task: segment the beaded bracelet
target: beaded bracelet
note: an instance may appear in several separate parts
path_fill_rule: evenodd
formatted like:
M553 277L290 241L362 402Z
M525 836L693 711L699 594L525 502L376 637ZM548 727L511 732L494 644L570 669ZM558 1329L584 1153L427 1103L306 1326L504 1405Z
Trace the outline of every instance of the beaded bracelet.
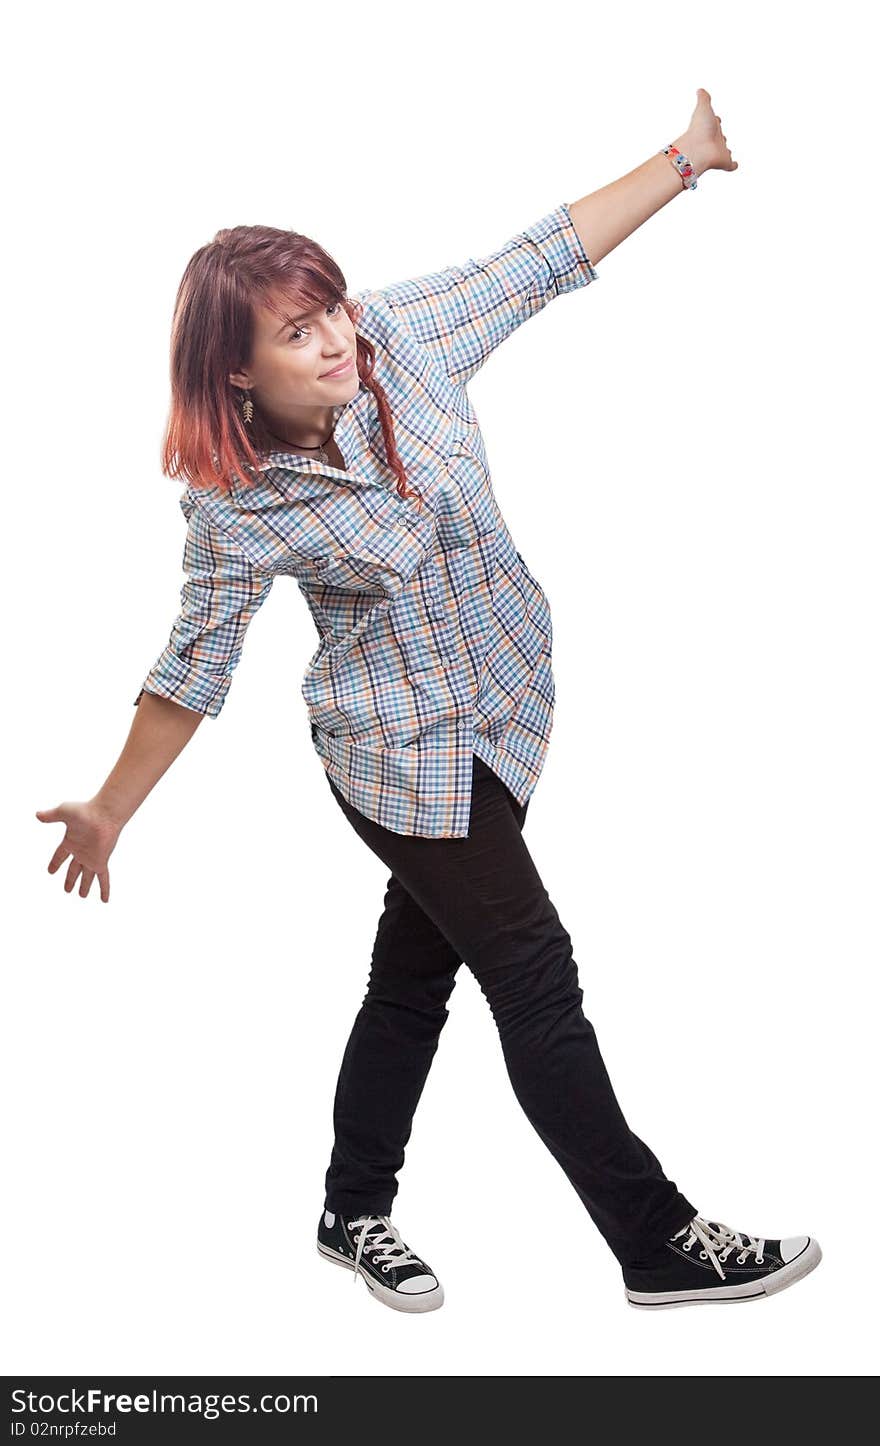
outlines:
M694 174L693 167L687 156L672 144L664 148L662 153L668 156L676 167L682 179L684 189L696 189L698 180Z

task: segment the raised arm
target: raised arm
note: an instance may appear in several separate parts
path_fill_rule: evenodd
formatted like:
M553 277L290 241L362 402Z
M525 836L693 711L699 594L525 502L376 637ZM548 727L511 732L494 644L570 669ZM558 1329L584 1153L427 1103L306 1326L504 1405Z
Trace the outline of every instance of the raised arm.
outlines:
M567 204L562 203L489 254L424 276L369 290L371 304L385 304L455 382L463 384L472 378L496 348L528 318L537 314L553 297L588 284L599 277L573 225Z
M599 262L668 202L686 193L681 176L661 147L643 163L620 178L570 204L571 218L583 247L589 247L593 263ZM711 169L737 170L721 130L721 118L713 113L710 94L701 87L697 93L698 99L688 129L672 142L691 162L696 178Z
M501 342L554 298L598 280L596 264L668 201L685 193L682 178L660 144L648 160L621 178L571 203L562 203L488 254L435 272L364 292L374 304L385 305L455 381L464 384L475 374ZM708 93L702 87L688 128L672 142L687 155L697 176L710 169L736 170Z

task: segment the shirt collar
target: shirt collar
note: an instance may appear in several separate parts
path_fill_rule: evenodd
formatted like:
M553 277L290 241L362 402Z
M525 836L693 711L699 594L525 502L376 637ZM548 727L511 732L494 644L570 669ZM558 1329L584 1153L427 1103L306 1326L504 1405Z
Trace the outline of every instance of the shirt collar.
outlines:
M284 505L292 499L303 500L325 498L332 487L342 484L352 487L386 486L370 462L371 442L381 427L374 395L362 382L358 392L350 401L335 407L334 431L343 455L365 455L358 471L342 470L302 453L271 451L256 470L258 474L249 483L236 476L228 493L234 505L246 511Z

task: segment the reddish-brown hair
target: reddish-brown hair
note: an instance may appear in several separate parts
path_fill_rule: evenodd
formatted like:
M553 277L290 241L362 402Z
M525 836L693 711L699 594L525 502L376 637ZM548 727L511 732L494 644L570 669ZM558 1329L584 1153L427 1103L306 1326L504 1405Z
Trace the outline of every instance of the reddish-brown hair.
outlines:
M244 423L240 404L244 394L230 382L230 374L247 366L253 343L257 301L284 320L317 307L341 303L356 329L364 312L361 304L348 298L344 274L329 254L315 241L294 231L258 225L222 229L190 258L179 285L173 317L170 354L171 405L162 454L162 472L189 481L194 487L217 486L228 492L235 474L246 484L259 479L252 475L272 447L256 407L251 424ZM387 463L397 477L397 492L404 498L419 495L407 486L405 470L396 448L391 410L384 390L374 376L375 351L370 341L356 334L356 356L359 379L376 397Z

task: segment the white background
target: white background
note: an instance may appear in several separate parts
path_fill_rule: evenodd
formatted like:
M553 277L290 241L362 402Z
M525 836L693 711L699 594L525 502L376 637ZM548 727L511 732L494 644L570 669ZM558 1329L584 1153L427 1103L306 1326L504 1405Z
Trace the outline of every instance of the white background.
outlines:
M878 932L877 474L868 418L876 333L876 233L867 223L877 126L867 88L867 42L856 5L614 7L445 4L433 18L408 5L337 6L317 21L296 6L179 4L147 14L94 5L15 14L8 175L5 403L6 766L4 1022L6 1311L3 1370L36 1373L726 1375L867 1373L873 1312ZM706 174L598 264L600 281L554 303L511 338L471 384L503 513L554 609L557 712L551 751L526 822L526 840L575 946L585 1002L627 1119L703 1214L758 1235L815 1234L826 1258L805 1282L745 1310L632 1311L615 1260L513 1098L488 1006L465 968L417 1118L392 1218L445 1284L444 1309L419 1319L389 1311L315 1253L338 1064L363 991L387 874L335 806L311 743L299 681L317 636L295 584L280 582L253 627L221 719L207 721L125 830L111 861L111 903L71 894L45 868L63 832L33 811L94 794L119 756L142 679L167 640L182 582L181 484L160 474L173 294L189 256L224 225L264 222L312 234L338 259L353 291L484 255L525 225L632 170L687 127L699 85L708 88L739 170Z

